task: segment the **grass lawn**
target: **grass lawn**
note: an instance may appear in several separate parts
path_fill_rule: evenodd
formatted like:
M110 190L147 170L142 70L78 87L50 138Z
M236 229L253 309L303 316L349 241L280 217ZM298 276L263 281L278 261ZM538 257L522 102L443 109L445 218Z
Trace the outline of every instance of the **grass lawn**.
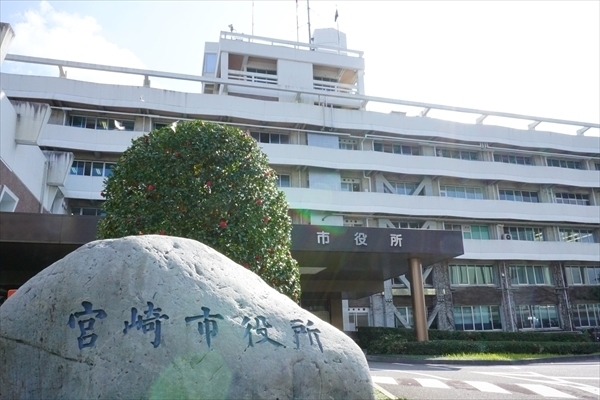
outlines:
M460 354L455 354L436 357L436 359L457 360L488 360L492 361L501 360L515 360L536 359L554 357L569 357L564 355L548 354L527 354L505 353L491 353L487 354L483 353L462 353Z

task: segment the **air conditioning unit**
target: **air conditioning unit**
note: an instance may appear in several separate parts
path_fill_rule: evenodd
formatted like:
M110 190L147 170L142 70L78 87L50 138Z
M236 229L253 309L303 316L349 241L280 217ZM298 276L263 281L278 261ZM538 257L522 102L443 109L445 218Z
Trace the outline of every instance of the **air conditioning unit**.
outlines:
M502 240L511 240L512 238L510 234L502 234L502 237L501 235Z

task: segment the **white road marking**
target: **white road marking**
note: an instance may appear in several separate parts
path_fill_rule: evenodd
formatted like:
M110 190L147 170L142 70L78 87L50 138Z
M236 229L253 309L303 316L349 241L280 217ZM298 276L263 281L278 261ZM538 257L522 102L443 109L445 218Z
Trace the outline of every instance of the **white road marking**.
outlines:
M483 392L488 392L499 393L510 394L510 392L494 384L488 382L480 381L463 381L470 385Z
M597 396L600 396L600 388L595 387L587 385L585 386L577 385L579 386L573 386L573 388L579 389L593 394Z
M570 395L562 392L550 387L544 385L534 384L517 384L517 385L536 393L540 395L545 397L566 398L577 398Z
M394 379L390 377L372 376L372 381L375 383L384 384L397 385L397 383Z
M428 367L433 368L443 369L447 370L451 370L454 368L446 367L448 366L438 365L426 364Z
M440 377L434 375L428 374L420 373L409 371L402 371L402 373L407 374L413 374L430 377L433 378L443 380L450 380L452 379Z
M440 388L449 389L451 388L444 383L436 379L418 378L413 378L417 381L424 387L435 388Z

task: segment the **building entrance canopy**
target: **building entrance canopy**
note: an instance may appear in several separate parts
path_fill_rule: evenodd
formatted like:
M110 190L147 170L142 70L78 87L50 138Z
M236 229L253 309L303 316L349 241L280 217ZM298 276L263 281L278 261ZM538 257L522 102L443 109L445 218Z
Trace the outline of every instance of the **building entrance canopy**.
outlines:
M292 231L292 255L298 261L302 275L302 291L306 296L335 292L342 292L344 298L359 298L375 292L381 292L383 288L383 281L408 273L410 269L410 259L418 259L424 267L464 254L461 232L455 231L326 226L302 225L294 225Z

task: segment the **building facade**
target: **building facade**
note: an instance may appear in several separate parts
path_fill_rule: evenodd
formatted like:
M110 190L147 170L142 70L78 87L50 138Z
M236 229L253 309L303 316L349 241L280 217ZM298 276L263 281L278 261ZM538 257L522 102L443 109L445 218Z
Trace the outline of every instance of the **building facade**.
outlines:
M1 120L0 211L102 216L103 182L133 138L181 120L200 119L239 127L257 140L278 174L278 182L289 203L289 214L294 224L461 231L465 254L448 262L422 266L429 325L441 329L474 330L573 330L600 326L600 138L584 134L598 124L449 107L365 96L363 52L345 48L345 34L331 29L315 30L313 44L300 43L222 32L218 42L205 43L203 70L198 76L95 65L6 54L13 32L3 24L2 55L8 61L56 66L57 76L17 75L2 73ZM384 292L356 300L342 300L345 330L351 331L361 325L412 326L409 278L401 276L384 283ZM139 86L102 84L68 79L63 69L84 68L138 76ZM151 87L154 77L203 83L199 93L170 91ZM429 117L430 110L458 111L473 115L473 123L462 123ZM394 111L386 113L369 110L370 104L383 104L392 108L412 107L421 110L414 115ZM523 122L523 130L484 122L497 116ZM575 136L552 132L550 123L571 126Z

